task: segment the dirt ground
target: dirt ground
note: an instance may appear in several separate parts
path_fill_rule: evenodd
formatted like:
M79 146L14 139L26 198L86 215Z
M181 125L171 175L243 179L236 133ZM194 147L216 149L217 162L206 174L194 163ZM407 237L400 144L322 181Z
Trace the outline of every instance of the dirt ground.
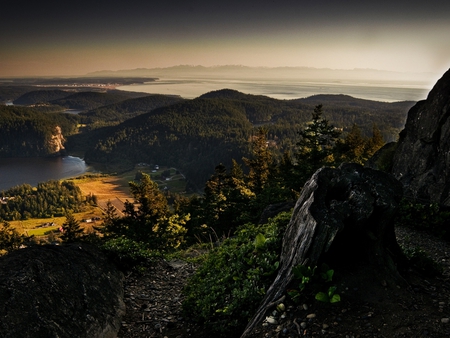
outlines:
M398 243L413 248L418 247L427 252L432 259L442 265L444 272L440 277L425 277L411 269L402 275L407 283L403 286L391 285L371 280L359 280L356 275L348 275L339 282L341 302L333 304L320 303L311 297L302 299L299 303L292 302L288 297L283 301L286 307L285 315L275 312L276 324L261 323L253 333L252 338L275 337L339 337L350 338L373 337L432 337L439 338L450 337L450 243L437 239L432 236L404 228L396 229ZM184 318L181 310L182 296L181 291L186 281L195 271L195 265L181 261L167 262L162 260L141 274L131 273L126 276L125 291L127 310L118 338L155 337L181 338L190 337L211 337L190 318ZM272 315L271 309L267 315Z

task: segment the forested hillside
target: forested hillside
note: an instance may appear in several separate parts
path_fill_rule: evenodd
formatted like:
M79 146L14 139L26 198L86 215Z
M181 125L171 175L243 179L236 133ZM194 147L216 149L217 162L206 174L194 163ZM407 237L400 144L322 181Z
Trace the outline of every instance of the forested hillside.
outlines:
M76 115L52 112L52 107L47 107L29 108L13 106L0 106L0 157L46 156L52 154L52 148L50 142L56 126L61 127L63 134L67 137L77 132L78 119Z
M157 109L151 112L126 121L117 127L113 127L108 131L109 136L101 140L91 149L87 152L85 157L86 161L107 163L113 166L117 165L130 167L139 162L162 163L182 169L187 177L208 177L215 165L220 162L229 162L233 158L241 158L246 152L244 148L248 145L248 139L251 133L252 125L248 120L243 109L226 101L218 99L196 99Z
M51 101L61 99L69 96L73 94L73 92L65 91L57 89L53 90L36 90L25 93L12 102L16 105L32 105L38 103L47 103Z
M48 218L58 216L63 216L68 209L74 212L79 212L84 201L80 188L70 181L49 181L47 182L39 183L35 189L31 185L27 184L14 187L5 191L0 191L0 219L7 220L16 220L32 218Z
M47 89L28 92L16 101L26 103L39 102L45 105L37 108L1 107L1 141L0 156L43 156L49 153L46 143L57 124L67 140L66 148L69 152L84 153L86 161L100 163L113 171L129 169L139 162L179 167L193 185L201 187L211 174L215 166L220 163L230 166L232 158L241 163L242 158L249 155L249 142L257 127L263 126L267 131L267 143L280 160L284 153L296 151L299 133L311 120L311 115L316 105L321 104L324 115L330 123L341 131L344 138L356 126L362 137L371 137L375 126L386 142L395 140L403 127L407 112L414 102L387 103L358 99L344 95L318 95L303 99L291 100L280 100L258 95L251 95L227 89L210 92L192 100L185 100L176 96L152 95L112 90L104 92L92 91L70 93L61 90ZM84 110L79 115L61 114L49 115L48 111L67 109Z
M355 99L348 96L338 95L327 95L299 100L279 100L261 96L249 95L226 89L205 94L195 100L189 100L167 107L163 107L129 120L114 128L102 130L103 137L86 152L86 161L106 163L112 167L120 166L122 170L139 162L158 163L180 168L195 185L201 185L210 175L215 165L219 163L230 164L232 159L239 161L248 154L250 136L255 132L254 128L262 125L268 130L268 141L271 148L280 158L285 151L293 151L299 138L299 132L311 119L311 115L317 101L324 101L323 110L324 116L336 127L343 131L343 137L352 130L353 124L357 125L362 137L372 137L374 125L380 130L385 141L391 141L395 139L402 128L409 108L414 102L386 103Z
M127 95L120 93L115 92L111 93L109 92L105 93L97 92L90 92L82 92L73 94L63 98L50 101L51 104L59 105L68 109L88 110L97 108L103 106L123 101L129 98Z
M150 111L157 108L170 105L183 100L182 98L176 96L158 95L150 95L143 97L130 99L109 105L104 106L85 112L80 113L81 121L86 124L92 129L109 124L116 124L125 120Z

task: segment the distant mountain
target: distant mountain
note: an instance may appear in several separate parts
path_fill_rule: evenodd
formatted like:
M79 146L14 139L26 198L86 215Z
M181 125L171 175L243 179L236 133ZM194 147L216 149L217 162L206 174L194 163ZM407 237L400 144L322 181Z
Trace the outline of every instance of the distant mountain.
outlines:
M106 70L90 73L85 76L92 77L143 77L166 78L188 77L193 78L197 77L230 79L231 78L239 79L248 78L254 79L275 78L279 79L284 78L314 81L324 81L324 80L340 82L350 81L367 82L379 81L400 82L406 82L417 84L424 84L429 85L437 75L430 73L412 73L388 71L371 69L351 69L353 70L304 67L251 67L236 65L229 65L208 67L200 66L180 65L166 68L142 68L112 71Z

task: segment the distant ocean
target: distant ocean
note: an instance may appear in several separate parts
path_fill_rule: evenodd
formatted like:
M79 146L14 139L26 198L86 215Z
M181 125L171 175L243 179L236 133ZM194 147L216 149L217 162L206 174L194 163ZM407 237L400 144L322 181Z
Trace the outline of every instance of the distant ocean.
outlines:
M318 94L343 94L358 98L385 102L408 101L418 101L426 98L431 87L424 84L414 84L406 82L384 82L380 81L366 82L347 81L345 82L333 81L327 82L323 81L319 82L313 81L297 81L290 79L247 80L249 79L238 80L226 79L221 80L208 78L175 78L171 79L163 79L143 84L130 85L118 87L117 89L129 91L150 93L154 94L177 95L187 99L195 98L208 92L223 89L233 89L246 94L262 95L278 99L283 99L287 100L303 98Z

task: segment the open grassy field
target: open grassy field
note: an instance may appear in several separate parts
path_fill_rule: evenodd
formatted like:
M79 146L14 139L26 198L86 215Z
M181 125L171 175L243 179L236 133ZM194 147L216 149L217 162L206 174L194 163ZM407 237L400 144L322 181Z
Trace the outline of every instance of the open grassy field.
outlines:
M116 209L118 216L123 216L122 212L124 209L124 203L127 199L132 202L133 198L130 193L129 182L134 180L138 171L146 173L150 175L153 181L157 183L162 190L166 188L173 192L182 193L185 189L186 183L183 175L177 172L175 168L171 168L159 167L156 169L145 165L141 165L130 171L117 175L94 174L93 173L70 179L81 189L83 196L96 195L98 207L87 207L83 212L74 214L74 216L80 223L82 227L89 229L94 223L83 222L83 220L103 217L103 211L106 207L107 202L110 201ZM21 232L29 236L33 235L37 237L47 236L49 232L57 230L65 221L65 217L56 217L49 219L32 219L20 221L11 221L10 224ZM166 178L162 177L162 173L170 171L170 177ZM101 225L101 220L96 222Z
M32 219L16 221L10 221L9 223L20 232L28 236L45 237L49 234L49 232L58 230L67 219L64 217L51 217L53 218L37 219ZM75 219L79 221L82 228L85 228L86 231L94 225L94 222L90 223L82 221L84 220L96 218L102 218L103 214L100 208L94 207L87 207L83 212L74 214Z

